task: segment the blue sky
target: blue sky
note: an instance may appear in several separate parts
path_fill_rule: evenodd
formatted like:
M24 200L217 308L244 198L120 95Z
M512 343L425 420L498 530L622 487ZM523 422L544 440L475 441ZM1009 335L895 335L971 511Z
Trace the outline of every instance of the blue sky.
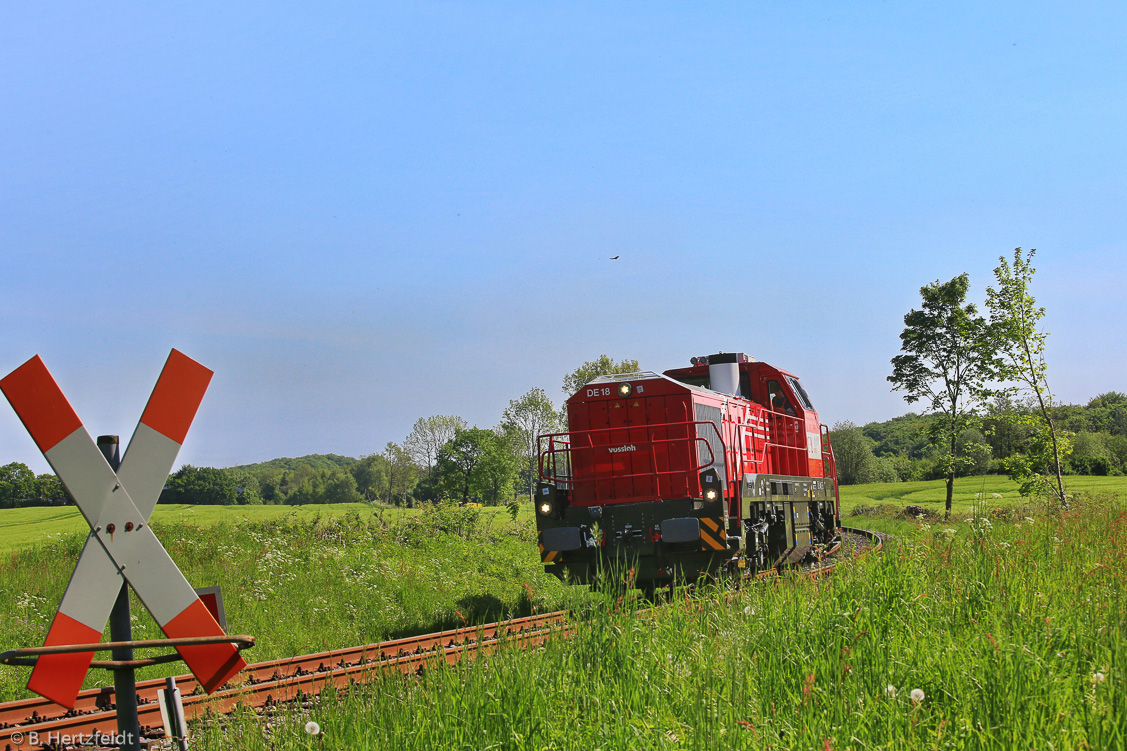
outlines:
M217 372L180 458L218 467L314 452L366 455L404 437L419 416L455 413L480 426L494 425L508 401L539 385L559 400L562 375L603 352L659 371L715 351L743 351L799 374L826 422L885 420L909 409L885 382L905 315L924 284L969 271L979 301L999 256L1018 246L1038 248L1034 294L1046 308L1051 382L1061 401L1082 402L1103 391L1124 390L1124 189L1127 178L1127 6L1120 3L781 3L658 3L100 4L6 3L0 10L0 279L0 372L40 353L92 432L130 435L167 352L175 346ZM47 468L12 411L0 408L0 459Z

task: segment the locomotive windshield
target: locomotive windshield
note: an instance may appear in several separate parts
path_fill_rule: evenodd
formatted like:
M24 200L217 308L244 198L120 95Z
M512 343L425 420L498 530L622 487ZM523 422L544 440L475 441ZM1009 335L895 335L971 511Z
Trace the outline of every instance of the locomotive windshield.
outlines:
M785 378L795 393L805 409L810 410L814 409L809 397L800 383L797 379L788 375Z

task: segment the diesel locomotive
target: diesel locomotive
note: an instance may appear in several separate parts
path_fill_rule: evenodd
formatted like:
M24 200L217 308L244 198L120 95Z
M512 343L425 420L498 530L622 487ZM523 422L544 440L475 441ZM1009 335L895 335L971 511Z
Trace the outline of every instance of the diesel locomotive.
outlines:
M721 353L691 359L689 368L596 377L566 401L568 431L539 436L539 481L535 503L539 546L545 569L566 581L591 584L602 572L621 571L640 587L650 588L680 581L693 581L725 571L749 573L796 564L834 541L839 527L836 469L830 439L798 377L741 353Z

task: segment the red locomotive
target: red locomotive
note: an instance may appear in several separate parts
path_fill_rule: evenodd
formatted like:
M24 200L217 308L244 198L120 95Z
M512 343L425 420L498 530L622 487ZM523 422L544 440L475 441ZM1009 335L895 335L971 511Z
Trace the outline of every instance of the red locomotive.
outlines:
M631 572L639 586L655 587L677 580L691 581L726 568L754 571L796 563L836 537L839 519L836 471L829 435L797 377L740 353L723 353L691 359L691 368L598 377L567 400L568 432L540 436L538 496L536 514L541 557L548 570L565 580L588 584L610 566Z

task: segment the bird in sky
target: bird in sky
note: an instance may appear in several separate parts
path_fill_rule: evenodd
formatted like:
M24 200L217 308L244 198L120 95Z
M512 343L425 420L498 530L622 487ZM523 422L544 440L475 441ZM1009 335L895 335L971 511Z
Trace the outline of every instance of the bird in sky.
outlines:
M610 260L618 260L620 256L618 255L611 257Z

